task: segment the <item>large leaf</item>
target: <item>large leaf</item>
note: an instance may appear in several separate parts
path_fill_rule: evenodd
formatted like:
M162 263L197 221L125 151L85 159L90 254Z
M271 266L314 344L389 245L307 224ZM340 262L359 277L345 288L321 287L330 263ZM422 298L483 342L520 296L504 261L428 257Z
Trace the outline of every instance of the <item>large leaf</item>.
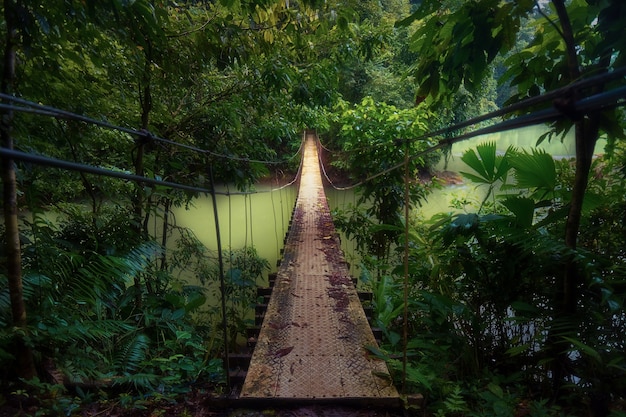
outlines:
M547 193L554 191L557 179L554 160L551 155L540 149L533 149L531 153L526 152L516 153L509 158L509 163L514 169L514 175L516 179L517 186L521 188L535 189Z
M502 203L506 208L514 214L517 222L519 226L526 228L531 227L533 222L535 207L535 201L529 198L516 197L512 197L504 200Z
M479 216L473 213L469 213L467 214L458 214L452 222L442 228L442 235L444 244L449 245L455 241L460 236L468 237L478 230L480 222Z
M498 181L505 181L510 168L507 156L513 150L510 147L504 155L497 155L496 145L493 141L478 145L475 150L471 149L465 152L461 159L471 168L476 172L470 173L461 171L461 174L474 182L488 184L493 184Z
M602 358L597 350L590 346L577 339L572 338L563 336L564 339L571 343L574 347L573 351L578 351L581 355L584 354L594 359L598 363L602 363Z

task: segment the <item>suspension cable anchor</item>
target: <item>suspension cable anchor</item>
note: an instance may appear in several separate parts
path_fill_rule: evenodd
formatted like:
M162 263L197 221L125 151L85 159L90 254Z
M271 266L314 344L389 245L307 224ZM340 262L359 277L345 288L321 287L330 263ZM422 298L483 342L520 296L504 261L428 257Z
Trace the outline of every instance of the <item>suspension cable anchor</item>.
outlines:
M146 145L151 143L154 141L155 137L149 130L145 129L140 129L138 132L140 133L137 137L135 141L136 145L140 146L142 145Z
M552 103L554 108L562 114L570 119L574 122L577 122L583 119L584 114L579 111L576 106L576 101L571 97L563 97L559 98L555 98Z

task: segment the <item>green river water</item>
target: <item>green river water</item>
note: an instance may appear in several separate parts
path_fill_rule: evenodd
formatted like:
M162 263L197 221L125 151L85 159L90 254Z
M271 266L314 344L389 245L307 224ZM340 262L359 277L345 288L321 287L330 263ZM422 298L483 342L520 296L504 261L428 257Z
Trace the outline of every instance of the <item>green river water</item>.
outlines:
M235 249L254 244L260 256L267 259L274 270L288 229L288 225L295 202L297 189L293 186L278 190L266 185L259 185L255 194L243 195L217 196L217 202L222 244L223 249L231 248ZM460 157L466 150L486 141L495 141L499 150L503 152L511 145L525 150L534 147L540 135L546 131L544 126L535 126L508 132L482 136L454 145L447 166L440 165L437 169L457 172L466 168ZM194 207L188 210L181 208L174 211L177 225L191 228L199 239L212 250L217 247L213 209L210 197L202 197L194 202ZM450 201L455 198L463 198L478 202L484 197L484 189L466 183L446 187L431 194L423 206L415 209L414 213L426 219L437 213L450 211ZM573 139L570 135L562 143L560 140L546 141L540 146L556 158L573 156ZM326 193L331 209L344 207L355 202L354 190L338 191L327 187ZM358 261L354 256L354 244L343 237L341 242L347 258L352 265L352 274L358 274Z

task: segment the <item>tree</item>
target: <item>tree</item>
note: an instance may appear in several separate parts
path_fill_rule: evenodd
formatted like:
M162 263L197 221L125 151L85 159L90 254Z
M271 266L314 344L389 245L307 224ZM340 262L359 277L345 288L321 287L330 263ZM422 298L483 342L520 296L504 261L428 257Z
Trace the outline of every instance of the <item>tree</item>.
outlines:
M13 159L2 156L3 205L4 222L6 237L6 269L9 282L13 322L14 326L24 332L26 331L26 310L23 295L21 261L21 252L17 211L17 194L15 168ZM16 58L16 50L18 46L19 32L17 20L17 7L13 2L6 0L4 4L4 16L6 24L6 33L3 58L3 68L1 86L2 94L11 94L14 90ZM15 353L17 360L17 374L23 378L30 379L36 375L33 356L23 337L18 335L16 340ZM11 132L13 115L12 111L3 111L1 130L2 145L4 149L12 150L14 146Z
M367 249L382 261L388 260L391 245L398 242L403 222L402 217L402 210L405 206L404 170L397 166L398 161L402 161L407 153L412 154L422 151L434 143L427 140L419 141L406 139L420 136L426 130L429 114L422 108L400 110L393 106L375 102L371 97L365 97L359 105L351 106L344 102L339 105L336 111L340 112L337 121L340 127L337 139L342 146L343 155L334 164L349 172L355 182L359 183L358 191L360 195L358 205L366 208L363 213L357 210L347 222L341 222L349 235L354 235L362 249ZM425 188L414 180L422 172L428 172L439 158L439 154L431 154L423 158L415 158L410 160L408 169L411 183L410 202L415 203L425 196Z
M9 286L14 325L22 334L17 335L15 354L17 358L17 374L26 379L32 379L36 374L32 353L25 341L26 323L26 310L23 295L21 253L17 207L17 191L14 159L2 157L3 204L6 239L6 268ZM15 75L17 62L16 55L19 50L37 39L39 27L36 23L36 8L34 4L30 8L17 1L5 0L3 4L3 11L5 22L5 32L1 89L3 94L14 94L16 86L16 79ZM13 112L9 110L3 110L3 117L1 129L2 141L2 148L9 150L15 149L11 132L12 128Z
M329 34L337 21L326 20L321 26L317 10L326 6L317 1L289 2L183 2L177 4L156 0L85 2L5 0L2 5L4 38L1 43L4 52L2 92L128 126L143 128L186 144L233 157L221 162L221 179L247 187L268 169L246 159L274 159L278 150L288 149L306 122L299 110L333 101L335 83L314 65L301 65L299 45L314 40L322 32ZM74 121L50 119L34 121L34 116L22 116L15 125L12 111L2 110L2 147L11 151L17 142L19 149L89 164L114 167L123 170L206 186L206 154L200 153L190 156L172 146L150 143L148 133L134 144L129 136L103 133ZM6 267L17 334L24 334L27 320L22 291L22 269L15 162L10 158L2 157L3 204L6 240ZM169 206L188 201L191 196L138 187L135 200L135 227L143 229L147 218L162 205L166 222ZM71 197L87 194L91 200L94 226L102 198L111 197L120 202L128 201L127 188L107 196L104 183L82 174L79 180L64 173L55 173L71 191ZM41 171L27 168L21 171L26 201L35 201L36 190L49 197L67 196L59 186L52 187L48 180L42 188ZM26 380L35 374L32 358L23 338L18 337L17 354L22 355L17 369ZM272 64L277 56L286 62L283 81L271 86ZM287 100L299 96L291 76L314 93L304 95L298 108ZM135 153L132 162L124 156L133 145Z
M505 63L509 68L500 81L508 81L518 90L510 102L538 95L543 91L550 91L592 75L604 74L623 65L626 44L617 27L626 17L626 5L620 1L575 0L570 2L562 0L552 0L547 7L533 1L502 2L497 0L455 1L442 2L426 0L416 12L401 23L406 24L417 22L418 27L412 42L420 57L414 74L419 87L419 94L432 103L445 103L453 92L464 86L471 91L479 86L491 62L500 54L506 54L512 49L524 18L534 17L535 37L529 46L518 53L512 53ZM575 102L584 96L601 93L611 86L609 82L601 82L588 89L575 91L555 101L554 105L563 111L565 118L552 124L553 132L559 134L574 128L576 147L576 166L563 241L572 250L576 250L582 210L594 149L601 131L607 133L609 149L616 140L624 137L614 110L598 111L583 115L576 114ZM573 255L565 260L561 282L557 284L558 298L555 303L552 356L556 358L552 368L555 392L561 388L569 360L565 354L567 342L557 336L556 326L565 319L571 326L583 284L580 267ZM564 334L575 334L575 327L570 327Z
M27 72L22 68L17 68L17 54L22 58L23 67L28 68L30 61L38 61L50 66L47 70L54 70L62 67L61 62L68 60L76 63L78 68L85 62L80 53L72 53L81 49L77 42L70 41L79 33L87 37L98 37L99 33L91 30L91 17L109 9L98 9L82 4L73 4L69 6L64 2L26 2L7 0L3 4L6 35L4 41L4 52L2 86L2 93L13 95L22 89L27 90L37 81L29 80L19 86L16 71ZM17 188L15 180L15 165L13 160L3 157L2 169L3 175L5 222L7 249L7 272L15 325L22 329L26 323L26 314L22 291L22 279L21 250L17 217ZM16 353L18 360L18 372L24 379L29 379L36 375L31 352L27 346L17 346ZM10 150L15 146L11 135L13 114L10 110L4 110L2 131L3 147ZM139 16L145 16L150 4L147 0L142 0L128 6L133 10L127 10L123 4L112 2L119 12L135 13ZM83 175L86 192L92 192L91 186ZM58 53L57 46L73 46ZM67 14L73 15L75 19L67 20ZM71 151L76 156L75 149Z

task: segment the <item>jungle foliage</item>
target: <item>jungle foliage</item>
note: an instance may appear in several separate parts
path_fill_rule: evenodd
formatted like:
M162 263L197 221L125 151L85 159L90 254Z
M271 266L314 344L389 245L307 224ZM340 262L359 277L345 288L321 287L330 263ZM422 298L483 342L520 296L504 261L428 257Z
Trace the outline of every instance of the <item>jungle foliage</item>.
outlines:
M388 2L390 9L374 4L307 1L269 2L265 1L177 2L147 0L88 2L6 0L1 4L2 92L48 106L46 112L13 111L13 101L2 99L2 148L198 187L210 188L209 169L218 181L249 191L261 177L297 170L297 160L288 157L297 151L304 128L328 125L326 111L341 95L357 97L373 77L367 72L395 38L395 18L409 11L406 2ZM40 398L41 410L70 415L91 401L110 398L128 407L143 407L152 400L170 399L196 385L220 392L224 387L222 318L217 254L208 250L191 231L177 226L172 209L193 204L195 193L40 166L2 157L3 215L0 281L0 367L2 371L0 403L19 398L19 413L26 399ZM223 255L229 348L234 350L250 320L250 308L256 301L256 286L269 268L252 247L228 249ZM76 114L117 126L146 132L140 136L83 122ZM398 100L411 101L411 90L398 88Z
M390 362L399 383L425 394L428 409L436 415L623 415L625 365L624 360L624 261L622 248L623 224L621 217L624 205L623 109L610 108L578 117L568 113L551 124L549 133L533 140L568 140L564 133L572 131L576 146L576 158L559 160L537 149L509 149L498 154L494 143L483 143L463 155L466 181L485 190L486 197L472 205L459 200L454 208L427 221L412 219L408 248L401 247L384 263L389 272L381 277L370 268L364 268L364 279L372 286L379 327L385 328L386 346L376 353ZM399 26L415 27L410 43L418 56L411 72L418 85L418 98L455 121L454 107L462 94L480 95L494 80L511 92L509 104L550 91L591 75L602 74L622 68L624 48L623 37L616 32L618 21L624 22L626 9L620 1L552 1L545 4L529 1L423 1ZM570 104L586 95L597 94L623 84L623 77L616 82L604 81L589 89L575 91L561 99ZM409 320L402 319L403 249L409 249ZM364 242L377 229L348 227ZM594 156L600 135L608 141L602 157ZM410 364L405 375L399 357L407 352ZM531 112L553 104L549 103L515 113ZM405 346L401 336L406 329L409 336ZM488 88L485 98L494 97Z
M621 0L553 0L549 2L484 0L287 1L223 0L218 2L146 0L125 1L3 0L1 92L146 133L140 136L94 126L67 115L16 112L11 101L2 100L2 147L209 189L209 169L218 180L248 191L262 177L296 169L296 161L284 158L297 150L302 129L314 127L327 136L338 166L360 185L358 205L337 214L336 221L355 241L364 258L363 279L372 290L376 324L384 330L385 342L372 352L387 359L398 387L425 395L425 414L441 416L624 415L626 368L624 353L626 274L624 111L613 107L579 117L570 105L584 95L601 93L623 82L623 78L578 91L556 103L565 112L542 140L564 140L564 132L575 132L576 158L557 160L536 149L511 149L499 154L493 143L481 143L463 156L466 180L487 192L474 206L458 200L455 210L429 219L409 219L409 316L402 321L404 207L419 205L429 193L431 168L445 154L423 153L437 138L415 140L426 132L624 65L626 7ZM208 300L220 293L217 257L188 230L177 226L171 208L193 205L194 193L23 163L2 156L3 217L0 271L0 403L18 398L20 413L27 398L38 398L41 414L74 415L92 401L109 401L138 409L160 400L173 401L196 385L219 393L224 388L222 311ZM257 283L269 266L248 246L223 252L230 349L248 324ZM606 154L597 159L593 154L599 136L607 140ZM409 358L406 375L398 358L406 352ZM408 155L408 184L403 165Z
M407 156L411 156L408 168L410 178L419 178L422 173L429 173L440 157L437 152L425 153L424 151L435 144L432 140L411 140L424 134L428 128L431 117L424 108L401 109L385 103L376 103L372 97L367 97L354 106L341 101L335 109L336 116L333 122L337 131L335 141L341 144L340 154L334 165L348 172L353 183L360 183L356 206L351 206L333 214L338 227L345 231L349 238L356 238L359 250L370 255L383 262L389 257L391 248L399 243L403 221L402 216L405 205L405 171L397 167ZM410 186L408 203L411 205L419 203L427 192L427 187L412 180ZM416 157L421 153L425 154L421 157Z

